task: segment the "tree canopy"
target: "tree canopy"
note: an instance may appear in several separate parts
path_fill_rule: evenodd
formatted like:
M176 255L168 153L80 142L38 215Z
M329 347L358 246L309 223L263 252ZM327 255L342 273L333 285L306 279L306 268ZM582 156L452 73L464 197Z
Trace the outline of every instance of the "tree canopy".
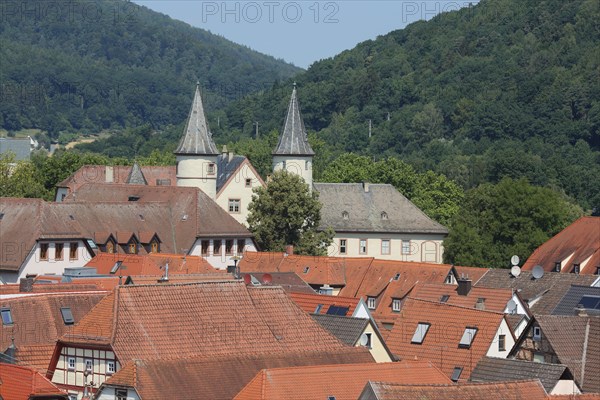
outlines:
M286 245L294 245L296 254L325 255L327 247L331 244L334 233L331 229L324 231L317 231L321 218L321 204L318 200L317 192L309 190L308 186L300 176L283 171L277 171L272 176L266 188L261 187L254 189L253 199L249 206L249 215L247 222L250 230L253 234L258 245L263 251L284 251Z
M466 192L459 211L450 221L450 232L444 243L444 261L453 264L495 268L510 267L509 261L512 255L517 255L522 259L527 259L533 250L564 228L582 214L581 208L568 201L563 195L549 188L532 186L524 179L514 180L510 178L504 178L497 184L486 183Z

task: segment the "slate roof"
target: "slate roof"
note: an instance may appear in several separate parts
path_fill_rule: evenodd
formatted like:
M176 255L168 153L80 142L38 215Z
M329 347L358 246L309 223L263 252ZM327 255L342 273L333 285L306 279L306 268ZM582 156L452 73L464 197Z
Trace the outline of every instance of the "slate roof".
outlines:
M128 175L126 183L128 184L143 185L147 185L147 182L141 168L137 162L135 162L131 169L130 174Z
M351 317L359 303L360 299L351 297L336 296L324 295L315 293L311 294L301 293L290 293L291 299L301 308L308 313L327 314L332 306L348 308L347 312L344 316ZM320 310L317 312L317 307Z
M561 379L573 379L573 375L566 365L535 362L512 359L508 359L488 357L483 357L474 369L471 376L471 381L476 382L518 381L525 380L539 379L547 393L550 393Z
M295 86L294 86L288 107L287 115L281 135L277 146L273 152L273 155L289 155L310 156L314 156L314 152L309 144L303 120L301 115L297 97L297 91Z
M291 301L282 288L273 286L246 287L243 282L218 281L186 284L171 284L120 286L100 303L75 327L60 339L60 343L111 348L122 363L136 359L168 359L198 357L214 358L234 355L238 357L267 354L274 355L285 353L301 354L308 353L341 351L346 347L334 337L323 329ZM365 350L356 348L357 354Z
M230 400L263 369L272 368L329 364L340 364L372 363L372 358L367 351L357 352L355 348L347 348L319 352L262 354L219 357L209 357L162 360L138 360L127 364L103 385L129 386L133 384L141 399L169 399L175 394L177 399L191 399Z
M362 183L314 183L314 188L319 194L319 199L322 204L320 229L331 227L338 233L345 232L394 233L423 233L447 235L448 231L445 227L430 218L398 191L394 186L387 184L369 184L369 188L366 192ZM348 212L348 219L343 218L343 214ZM386 213L388 218L382 218L382 213Z
M0 364L0 395L3 400L25 400L39 396L41 398L64 399L68 399L67 393L59 388L35 370L26 367L4 364Z
M576 315L578 306L581 302L583 296L587 296L596 300L596 308L585 308L585 312L590 315L600 316L600 287L596 287L572 285L570 288L557 305L552 312L553 315Z
M382 382L369 382L363 391L363 395L371 393L371 397L361 397L358 399L383 400L435 400L439 399L452 400L487 400L491 399L514 400L547 400L547 394L538 379L528 381L485 383L475 383L456 385L405 385Z
M212 135L209 130L203 107L199 82L196 86L195 94L182 139L174 153L177 155L218 155L219 153L213 140Z
M555 315L537 316L537 320L542 332L542 338L547 340L556 354L561 364L568 366L574 376L576 381L584 392L600 393L600 317L563 316Z
M391 351L401 359L417 357L430 361L450 377L455 367L463 367L459 382L466 380L470 377L471 371L480 359L485 356L504 317L502 313L479 310L408 298L404 303L399 317L387 338L387 344ZM466 327L474 327L479 328L469 348L460 348L459 343ZM411 343L415 331L419 323L429 323L430 326L422 344Z
M138 238L145 232L156 233L161 241L161 251L169 253L180 253L184 248L189 250L197 237L251 237L251 233L200 190L195 188L171 187L167 188L131 185L86 185L78 192L77 202L68 201L57 203L36 199L2 198L0 202L0 213L5 213L1 222L3 233L0 237L0 270L18 271L37 239L94 239L97 233L113 232L117 237L119 233L135 234ZM140 194L140 201L126 201L131 194ZM19 243L20 247L16 248L14 243Z
M0 138L0 154L11 152L15 155L15 161L28 160L30 159L31 147L31 143L29 138Z
M234 399L239 400L283 399L290 400L325 400L332 396L337 400L356 400L368 380L384 380L396 383L406 383L437 384L450 383L449 379L430 362L408 360L394 363L360 364L328 365L266 369L261 370L251 382L243 388Z
M317 314L311 314L312 318L328 331L344 343L350 346L355 346L369 323L369 319L355 318L342 316Z
M229 154L225 153L225 154L221 153L217 158L217 170L216 191L219 192L232 175L236 172L247 159L245 156L237 155L232 156L230 160Z
M503 269L491 269L480 279L475 283L475 287L480 286L495 288L510 288L516 290L521 298L529 303L531 312L536 315L550 314L560 300L569 289L572 284L589 286L593 284L598 277L589 275L563 274L551 272L546 272L540 279L534 279L530 271L521 271L521 274L516 278L511 275L509 270Z
M543 244L534 251L523 266L523 270L532 270L535 265L541 265L545 271L553 271L555 262L561 262L562 266L561 273L568 273L572 272L575 264L581 264L580 274L596 274L597 268L600 267L600 217L585 216L580 218Z
M472 287L467 295L459 295L457 292L458 286L445 284L422 284L420 283L415 286L410 295L413 298L430 301L439 302L443 295L448 295L447 304L460 306L470 308L474 308L479 298L485 299L484 304L486 310L504 313L508 303L511 299L513 294L511 289L505 289L489 288L481 286Z
M13 326L3 326L0 330L0 352L4 352L11 344L13 337L17 352L16 356L18 361L24 363L29 361L36 356L25 351L25 347L42 345L53 347L58 338L74 329L74 325L65 324L61 312L61 308L66 307L70 308L75 322L82 320L87 313L106 296L107 292L94 292L92 293L68 293L46 294L24 294L17 297L0 299L0 308L10 309L13 322ZM45 362L36 359L34 367L39 367L43 364L44 371L48 367L51 355L41 348L40 354L46 357ZM24 355L28 359L20 359Z

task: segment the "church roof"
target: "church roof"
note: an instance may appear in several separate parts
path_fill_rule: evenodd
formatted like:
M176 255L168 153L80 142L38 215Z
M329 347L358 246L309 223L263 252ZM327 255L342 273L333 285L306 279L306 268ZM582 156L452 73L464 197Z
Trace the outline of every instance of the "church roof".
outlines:
M315 154L308 141L306 132L300 112L297 96L297 91L295 85L294 87L289 104L288 111L282 134L279 139L279 142L276 148L273 152L273 155L291 155L312 156Z
M212 135L209 130L204 112L199 84L197 84L194 98L184 133L184 135L174 153L180 155L218 155L219 153L212 139Z
M135 162L127 179L127 184L146 185L148 184L142 171L138 163L136 162Z

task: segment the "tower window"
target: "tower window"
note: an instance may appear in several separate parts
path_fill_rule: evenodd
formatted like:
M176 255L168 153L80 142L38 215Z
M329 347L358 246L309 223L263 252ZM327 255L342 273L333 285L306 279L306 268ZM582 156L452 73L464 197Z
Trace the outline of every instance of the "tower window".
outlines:
M209 163L207 169L207 174L210 175L214 175L215 173L215 164L213 163Z
M246 178L245 181L245 187L251 187L252 185L252 179L250 178Z

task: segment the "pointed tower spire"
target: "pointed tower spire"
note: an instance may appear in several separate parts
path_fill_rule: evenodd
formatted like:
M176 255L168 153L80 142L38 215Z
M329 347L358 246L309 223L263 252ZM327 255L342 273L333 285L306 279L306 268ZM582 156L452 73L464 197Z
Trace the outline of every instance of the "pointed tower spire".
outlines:
M139 164L138 165L137 161L134 163L126 181L127 184L146 185L147 185L147 182Z
M309 143L303 121L300 113L300 109L297 98L296 82L294 82L294 86L288 108L287 115L282 133L279 139L279 142L276 148L273 152L273 155L288 155L311 156L315 154Z
M195 95L184 132L184 135L180 142L178 147L174 153L181 155L219 155L218 151L210 133L204 112L200 89L200 85L197 81Z

